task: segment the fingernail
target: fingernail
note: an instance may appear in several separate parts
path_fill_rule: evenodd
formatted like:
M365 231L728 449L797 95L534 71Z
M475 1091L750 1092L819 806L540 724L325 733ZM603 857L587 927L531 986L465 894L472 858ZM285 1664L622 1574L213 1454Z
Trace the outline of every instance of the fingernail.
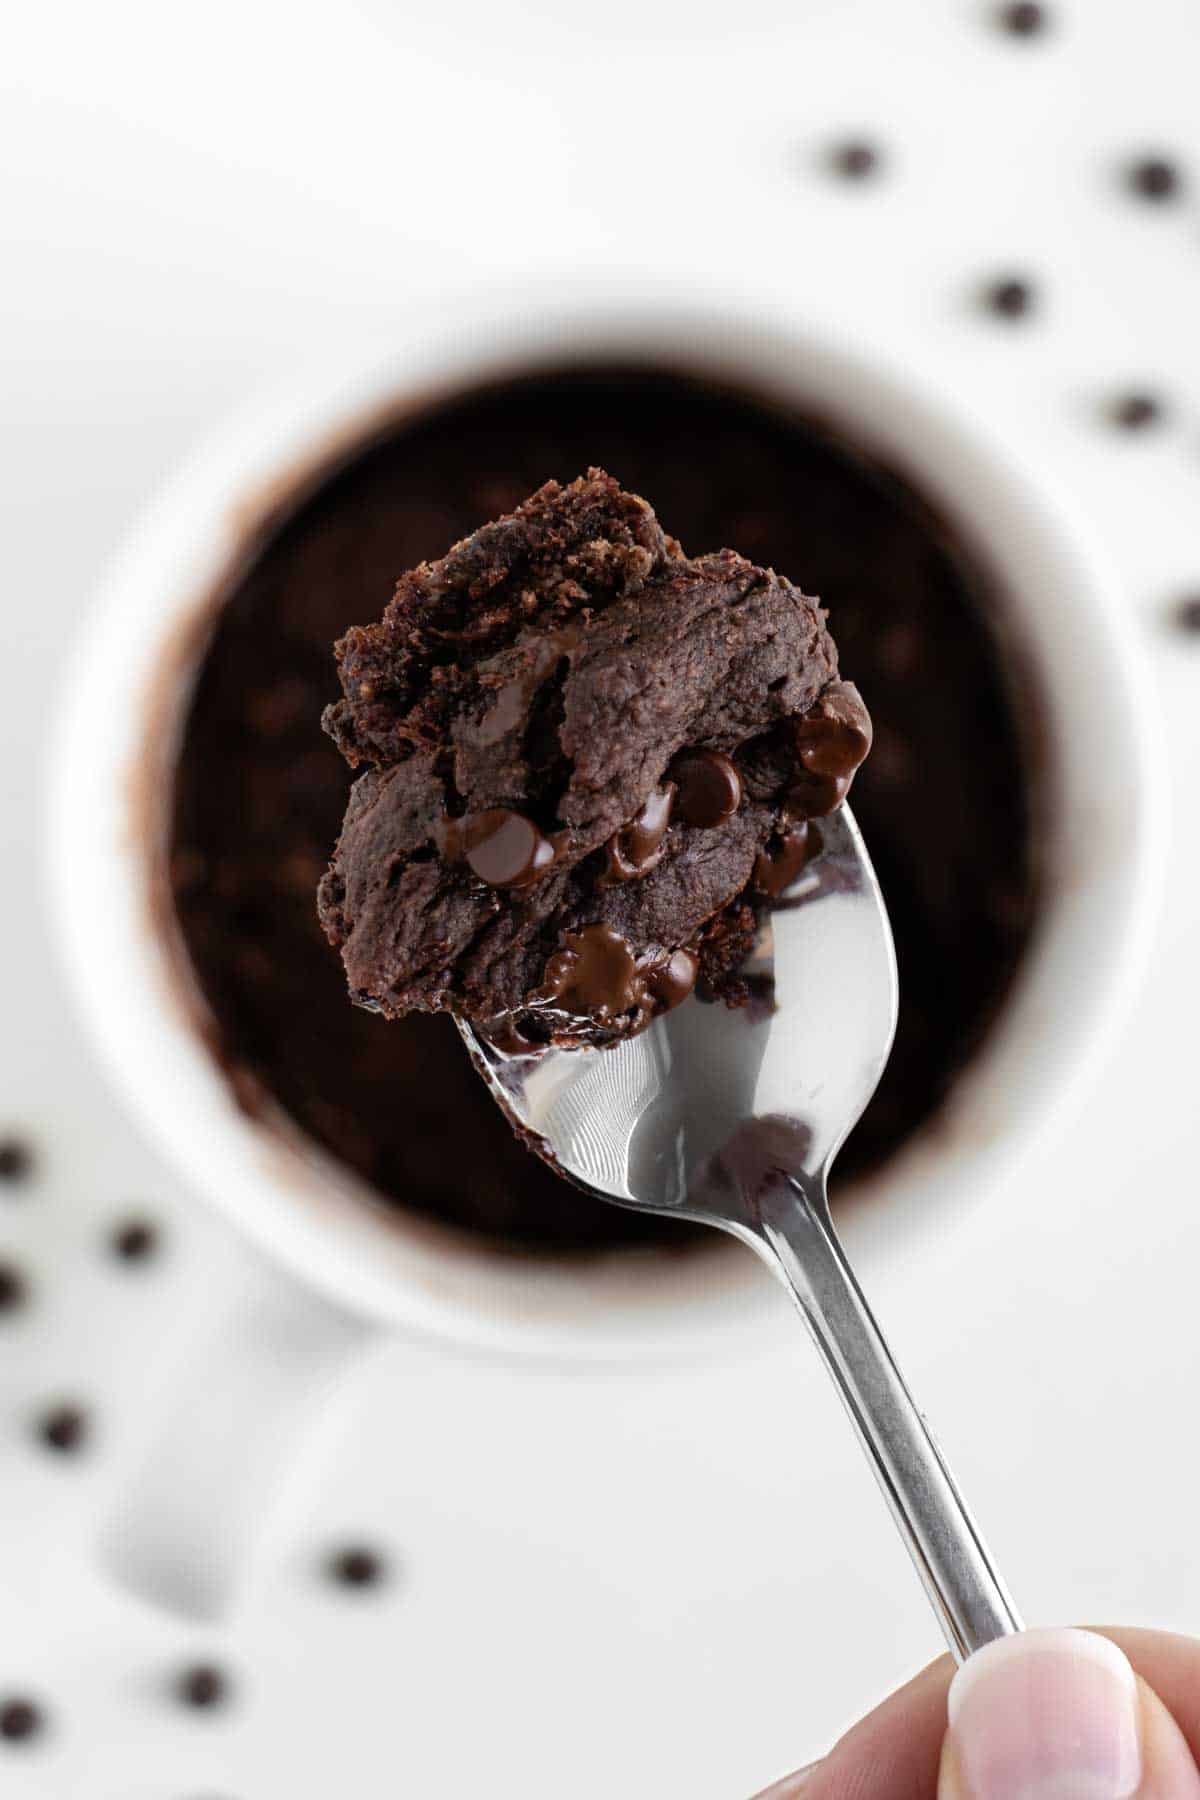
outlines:
M950 1736L970 1800L1130 1800L1141 1780L1137 1692L1132 1668L1122 1652L1104 1637L1078 1630L1031 1630L994 1642L972 1656L956 1673L949 1694Z

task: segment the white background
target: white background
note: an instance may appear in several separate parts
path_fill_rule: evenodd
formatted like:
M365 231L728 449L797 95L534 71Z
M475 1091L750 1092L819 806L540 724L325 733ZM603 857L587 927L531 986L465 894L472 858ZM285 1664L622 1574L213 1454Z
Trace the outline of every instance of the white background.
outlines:
M399 1795L734 1800L821 1751L846 1722L939 1648L933 1624L846 1425L805 1344L734 1366L605 1373L483 1363L398 1343L374 1352L333 1409L229 1625L201 1631L122 1596L97 1573L93 1539L125 1458L209 1296L240 1276L243 1248L142 1146L80 1046L45 932L36 863L57 668L101 568L138 507L191 446L254 388L343 343L400 334L412 303L513 278L614 264L793 296L798 320L847 324L873 349L956 391L1017 435L1032 464L1070 489L1123 579L1165 712L1176 819L1170 884L1147 979L1125 1041L1065 1135L938 1251L878 1283L877 1305L1030 1621L1125 1620L1200 1631L1195 1400L1200 1374L1196 887L1200 872L1200 644L1170 630L1171 601L1200 584L1200 137L1195 0L1063 0L1052 36L1012 41L973 0L658 0L404 7L391 1L42 4L10 23L0 74L3 639L0 1125L30 1134L43 1153L37 1184L0 1193L0 1243L37 1284L30 1307L0 1319L0 1691L37 1694L52 1728L35 1746L0 1745L0 1792L14 1800L378 1800ZM323 1550L351 1534L381 1543L401 1565L387 1590L347 1597L320 1579ZM1178 153L1193 175L1184 199L1156 209L1122 191L1121 163L1147 144ZM31 1440L30 1417L63 1394L96 1408L96 1438L87 1457L54 1459ZM237 1679L236 1703L212 1716L183 1714L163 1689L191 1655L217 1656ZM118 1268L101 1248L110 1221L134 1208L166 1222L167 1253L139 1272ZM1045 294L1038 317L1012 326L979 312L979 282L1027 269ZM1104 424L1105 401L1130 383L1158 388L1171 403L1163 428L1134 439ZM829 139L863 131L888 152L881 178L854 188L821 167Z

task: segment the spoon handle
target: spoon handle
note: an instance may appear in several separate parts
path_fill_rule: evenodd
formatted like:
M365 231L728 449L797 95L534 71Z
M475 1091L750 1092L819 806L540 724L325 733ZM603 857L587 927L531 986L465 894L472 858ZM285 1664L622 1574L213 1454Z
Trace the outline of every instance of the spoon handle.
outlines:
M960 1661L985 1644L1023 1627L954 1479L910 1393L848 1263L830 1219L823 1176L773 1181L760 1195L762 1240L774 1254L769 1259L790 1288L841 1394L955 1657Z

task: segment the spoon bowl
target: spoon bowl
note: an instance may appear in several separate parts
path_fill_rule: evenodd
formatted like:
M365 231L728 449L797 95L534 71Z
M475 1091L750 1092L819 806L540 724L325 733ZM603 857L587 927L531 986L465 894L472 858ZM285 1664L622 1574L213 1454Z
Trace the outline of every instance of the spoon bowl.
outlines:
M728 1230L754 1221L743 1217L733 1166L760 1140L786 1152L790 1173L825 1171L874 1092L892 1044L898 1007L898 983L891 931L874 871L848 807L809 828L819 847L764 921L749 965L750 1002L737 1009L692 998L605 1052L555 1049L527 1056L505 1054L460 1023L480 1072L519 1133L574 1181L619 1204L707 1221Z
M766 916L745 972L751 998L738 1009L690 998L639 1033L606 1050L557 1049L510 1055L458 1022L477 1068L523 1141L572 1180L616 1204L707 1222L738 1237L761 1256L790 1291L839 1389L954 1654L961 1659L993 1639L1020 1629L1019 1619L940 1451L914 1402L847 1262L829 1215L826 1178L833 1159L874 1092L891 1048L898 1007L897 968L886 907L860 833L845 805L812 829L815 851Z

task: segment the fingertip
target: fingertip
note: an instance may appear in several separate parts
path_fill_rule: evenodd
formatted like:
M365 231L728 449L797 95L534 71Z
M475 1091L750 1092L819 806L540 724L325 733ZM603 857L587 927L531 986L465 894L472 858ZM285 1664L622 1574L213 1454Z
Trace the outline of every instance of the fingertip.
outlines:
M814 1762L786 1777L755 1796L755 1800L796 1800L813 1792L812 1782L821 1767L820 1762Z
M1184 1733L1160 1698L1142 1679L1137 1678L1137 1690L1140 1716L1143 1763L1143 1782L1138 1800L1200 1800L1200 1776Z

